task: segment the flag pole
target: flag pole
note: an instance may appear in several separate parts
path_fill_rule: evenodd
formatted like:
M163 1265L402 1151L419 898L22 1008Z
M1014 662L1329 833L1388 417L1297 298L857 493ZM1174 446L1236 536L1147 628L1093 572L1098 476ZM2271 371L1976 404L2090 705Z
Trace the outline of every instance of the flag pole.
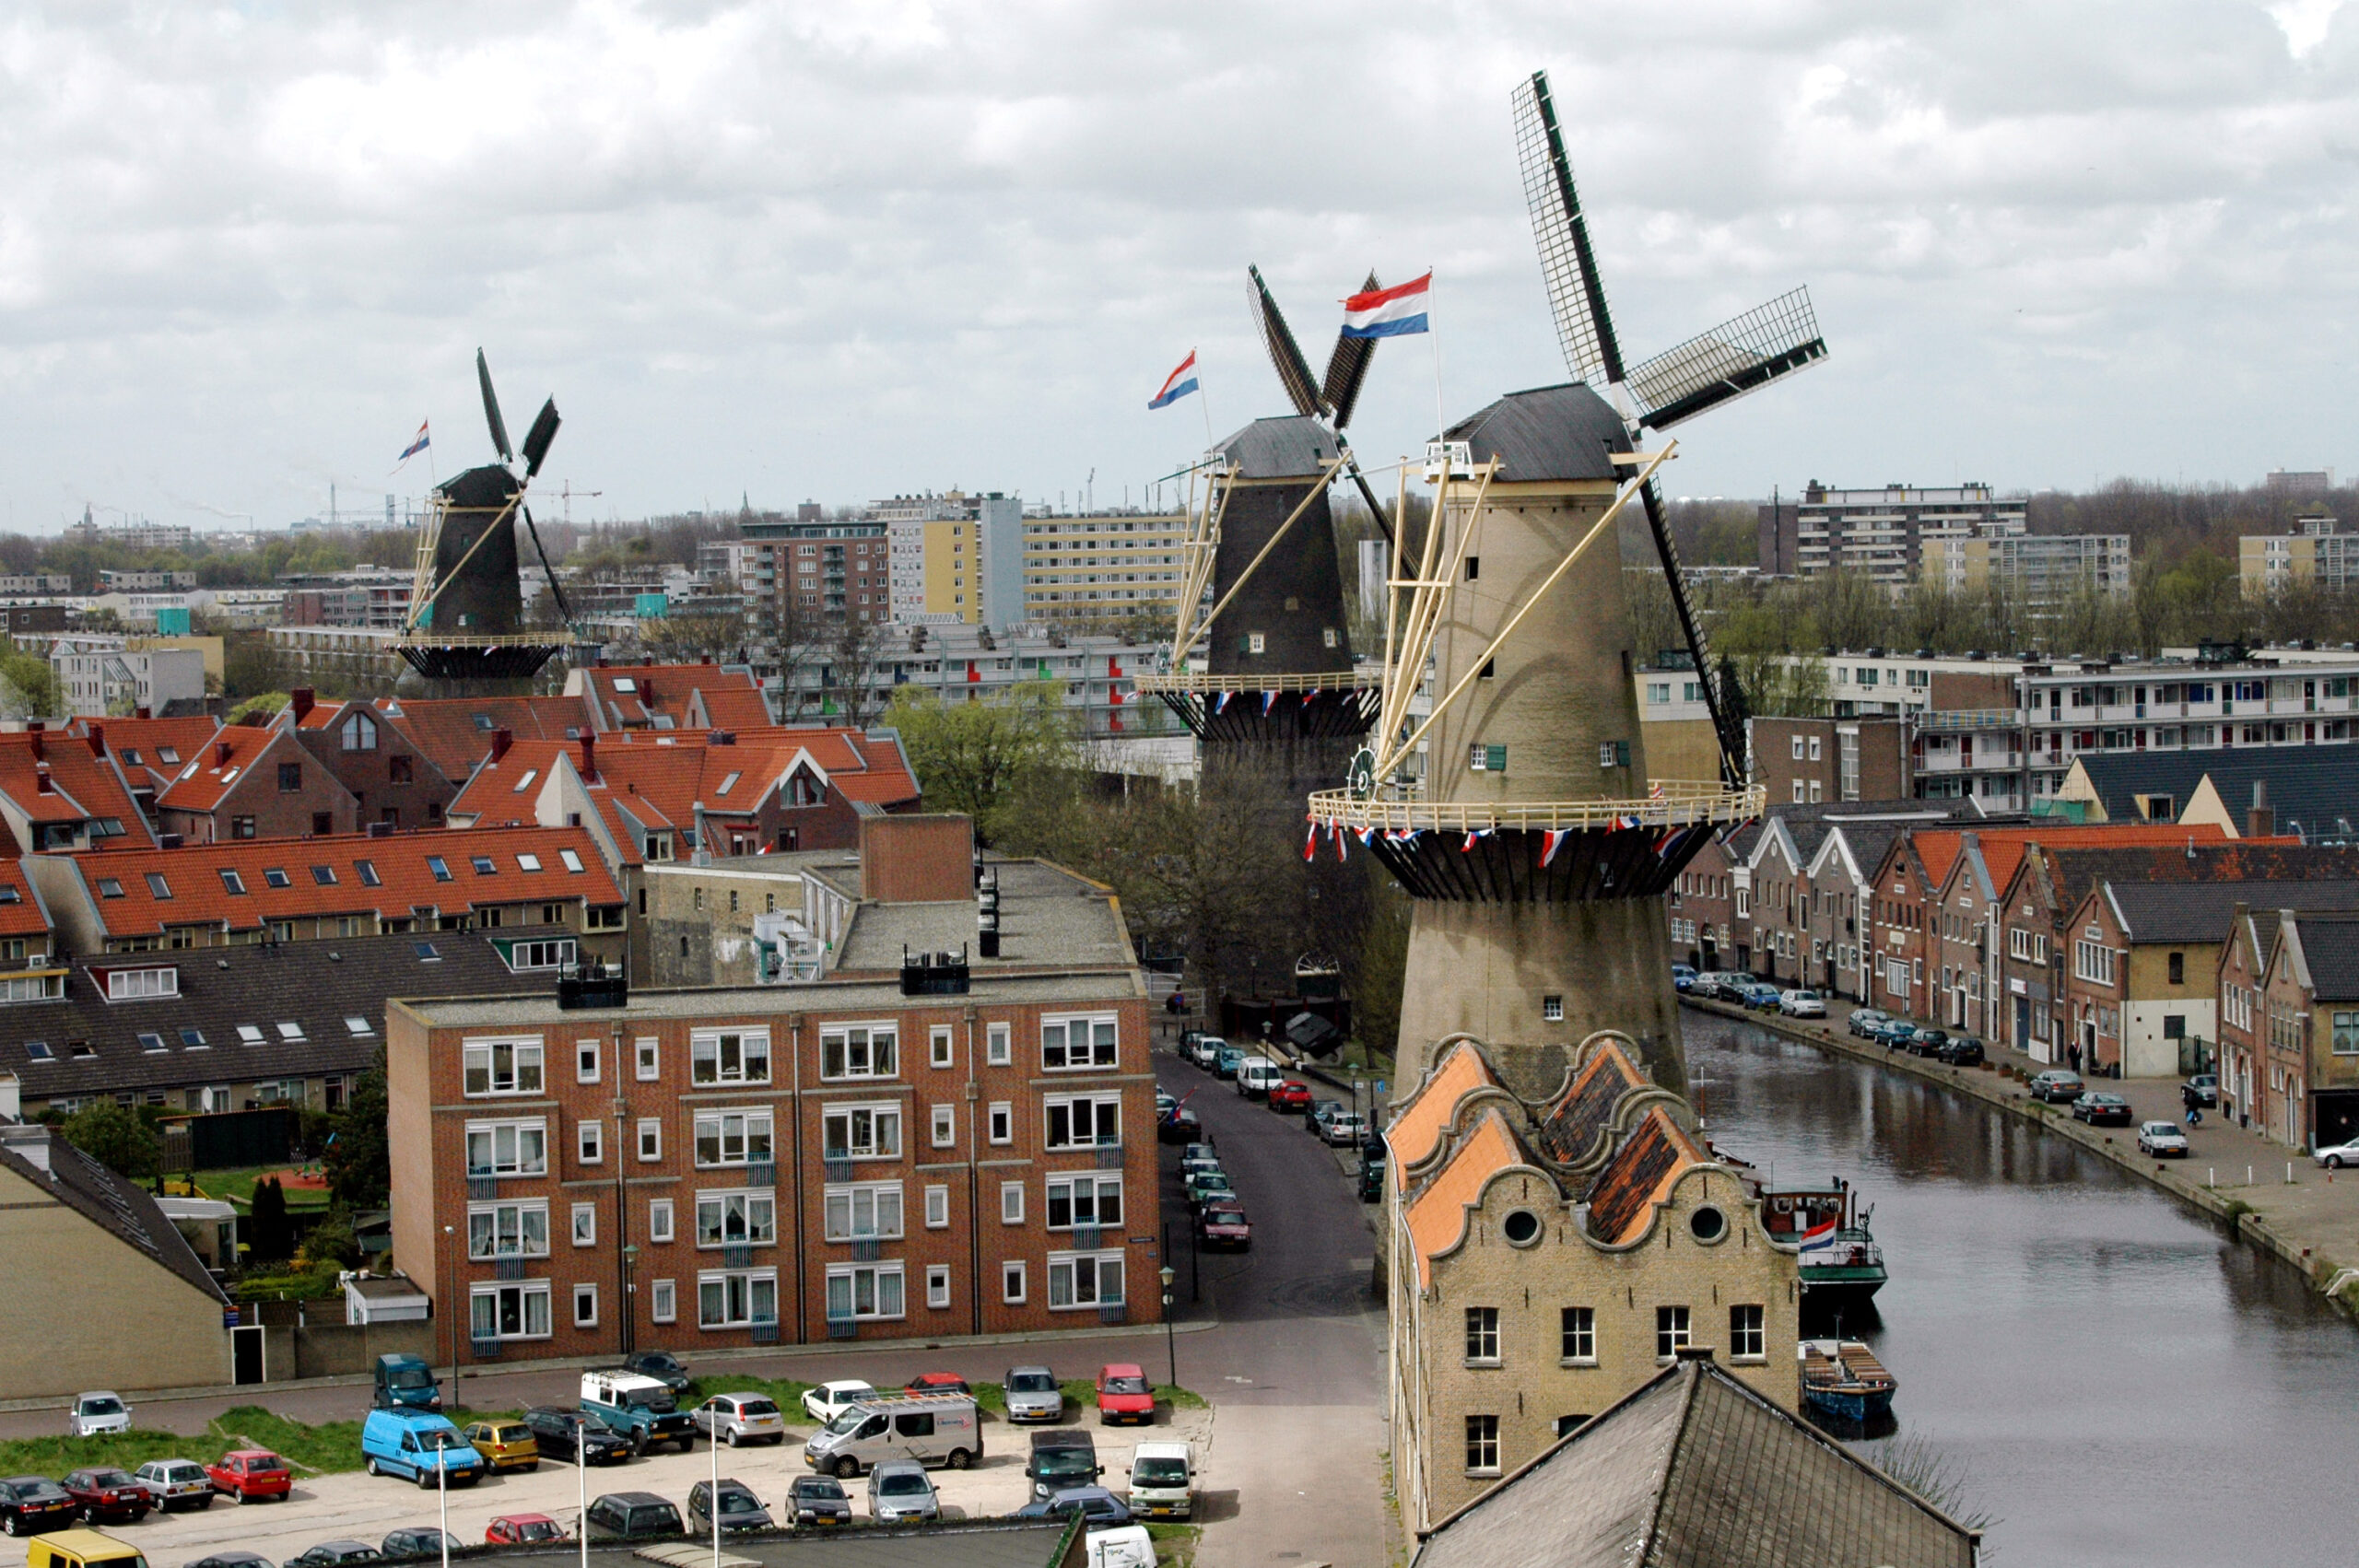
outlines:
M1203 420L1206 440L1206 451L1210 452L1214 444L1213 429L1210 422L1208 394L1202 385L1203 372L1200 362L1197 369L1198 388L1197 392L1200 402L1200 411ZM1196 352L1191 349L1191 357Z
M1428 334L1432 340L1437 397L1437 419L1436 440L1445 439L1447 426L1438 327L1432 319L1434 287L1429 280L1427 287ZM1428 275L1430 280L1433 269L1429 267Z

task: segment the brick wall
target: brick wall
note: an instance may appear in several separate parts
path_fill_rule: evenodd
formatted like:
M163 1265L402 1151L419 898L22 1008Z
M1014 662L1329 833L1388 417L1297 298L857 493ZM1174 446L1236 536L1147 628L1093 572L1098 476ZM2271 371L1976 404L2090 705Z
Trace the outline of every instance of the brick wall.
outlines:
M975 897L972 819L954 813L862 818L859 832L863 897L889 903L955 901Z

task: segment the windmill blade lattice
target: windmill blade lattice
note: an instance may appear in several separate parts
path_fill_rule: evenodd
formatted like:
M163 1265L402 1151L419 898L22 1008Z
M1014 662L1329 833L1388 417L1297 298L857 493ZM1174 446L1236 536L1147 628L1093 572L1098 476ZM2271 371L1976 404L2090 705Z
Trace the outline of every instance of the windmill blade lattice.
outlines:
M1332 425L1339 432L1348 425L1379 339L1368 337L1354 337L1339 333L1334 349L1330 358L1321 396L1333 412ZM1377 274L1371 270L1359 293L1375 292L1381 287Z
M1309 367L1285 321L1255 266L1249 266L1250 300L1258 329L1286 393L1297 414L1309 418L1321 418L1328 412Z
M1641 411L1639 423L1660 430L1750 392L1826 356L1827 346L1820 334L1806 287L1798 287L1646 361L1630 371L1628 386Z
M1514 123L1524 186L1546 288L1567 363L1573 378L1594 386L1624 381L1624 369L1604 293L1543 71L1537 72L1514 93Z

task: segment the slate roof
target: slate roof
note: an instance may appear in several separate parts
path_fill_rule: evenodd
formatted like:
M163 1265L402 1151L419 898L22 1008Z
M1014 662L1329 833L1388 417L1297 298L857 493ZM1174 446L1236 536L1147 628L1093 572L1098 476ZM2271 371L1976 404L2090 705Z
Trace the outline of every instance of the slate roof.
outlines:
M2182 812L2201 782L2208 776L2224 806L2241 827L2250 805L2253 782L2265 779L2279 831L2291 834L2297 824L2311 839L2324 835L2349 837L2359 822L2359 754L2339 745L2246 747L2203 751L2106 753L2083 755L2077 761L2109 816L2116 821L2139 818L2134 795L2168 794Z
M2317 1002L2341 1002L2359 1000L2359 919L2350 915L2295 913L2284 936L2297 947Z
M2236 905L2306 910L2359 909L2359 878L2342 881L2302 880L2283 883L2235 881L2160 883L2108 882L2103 886L2130 941L2135 943L2216 943L2225 942Z
M1412 1568L1971 1568L1977 1537L1840 1445L1756 1393L1708 1360L1677 1363L1425 1533Z
M1664 1199L1681 1175L1693 1166L1710 1162L1710 1155L1659 1105L1649 1109L1598 1175L1588 1196L1590 1235L1607 1245L1625 1245L1644 1235L1652 1223L1655 1205Z
M0 1071L18 1074L27 1101L360 1071L382 1045L387 998L554 993L555 971L511 973L492 942L574 935L557 927L508 927L494 932L440 932L181 950L170 953L112 955L74 967L63 1000L0 1005ZM104 999L104 970L177 968L179 995L111 1001ZM241 1036L241 1024L261 1033L252 1044ZM355 1033L346 1020L365 1021L367 1033Z
M85 899L109 936L160 935L168 926L218 923L232 930L258 930L272 919L386 912L404 919L418 907L459 911L483 904L581 899L602 907L624 899L595 843L584 828L528 826L217 842L172 848L106 850L41 858L65 866L73 895ZM583 868L576 872L562 859L569 850ZM241 890L233 893L224 872L234 872Z
M226 1303L228 1299L186 1241L149 1194L74 1146L53 1129L10 1126L0 1131L0 1162L120 1240L214 1299ZM46 1159L32 1156L29 1144L46 1143ZM66 1260L51 1257L41 1261L53 1266L65 1264Z
M1626 1094L1649 1082L1645 1074L1615 1041L1602 1041L1563 1092L1534 1116L1533 1138L1546 1157L1560 1164L1577 1164L1596 1153L1600 1140L1610 1133L1614 1109Z
M1297 415L1259 418L1219 442L1219 450L1239 467L1243 480L1268 480L1295 477L1312 478L1323 473L1321 462L1332 462L1338 456L1337 438L1311 418Z
M2036 838L2036 866L2053 890L2059 910L2069 917L2093 888L2107 883L2265 882L2330 881L2359 878L2359 847L2304 846L2283 838L2265 840L2241 839L2206 845L2198 836L2190 850L2188 829L2179 827L2176 844L2124 848L2055 848Z
M1473 462L1479 464L1495 458L1501 460L1500 483L1527 483L1557 480L1621 480L1628 472L1609 460L1608 454L1631 450L1620 415L1603 398L1582 383L1572 382L1509 393L1448 429L1446 439L1469 442Z

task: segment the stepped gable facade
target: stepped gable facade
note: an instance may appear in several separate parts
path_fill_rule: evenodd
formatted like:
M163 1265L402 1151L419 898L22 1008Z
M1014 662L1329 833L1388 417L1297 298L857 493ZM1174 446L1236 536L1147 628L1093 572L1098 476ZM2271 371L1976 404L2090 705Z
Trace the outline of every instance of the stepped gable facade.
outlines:
M1707 1348L1763 1398L1791 1407L1800 1295L1798 1255L1764 1230L1747 1178L1704 1142L1691 1106L1647 1075L1636 1040L1602 1030L1562 1054L1559 1082L1545 1094L1525 1098L1502 1076L1486 1045L1464 1034L1441 1042L1427 1076L1402 1102L1386 1132L1393 1191L1386 1254L1394 1375L1392 1422L1396 1486L1413 1528L1429 1527L1657 1375L1684 1352Z

